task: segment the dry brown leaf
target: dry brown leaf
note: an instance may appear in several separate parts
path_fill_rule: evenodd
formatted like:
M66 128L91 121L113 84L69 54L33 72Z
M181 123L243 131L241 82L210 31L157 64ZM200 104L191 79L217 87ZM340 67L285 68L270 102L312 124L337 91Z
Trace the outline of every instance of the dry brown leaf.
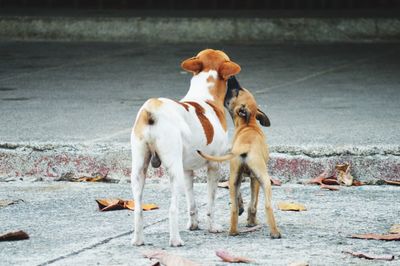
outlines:
M275 186L281 186L282 184L280 180L271 178L271 184Z
M377 234L371 233L369 234L355 234L351 235L351 238L364 239L385 240L383 241L399 241L400 239L400 233L394 234L387 234L385 235L381 234Z
M168 253L168 252L161 250L156 250L152 251L147 251L143 253L144 257L157 260L160 264L167 266L197 266L198 264L190 260L180 256ZM156 264L158 263L154 264L152 265L158 265Z
M385 180L383 181L390 185L396 185L400 186L400 181Z
M339 189L338 187L322 184L320 186L321 189L325 189L335 191L339 190Z
M112 199L95 199L98 204L100 211L107 211L116 210L127 209L134 210L135 208L135 204L133 200ZM159 208L157 205L153 204L142 204L142 209L145 211L157 209Z
M126 200L128 201L124 201L124 208L132 210L136 209L135 208L135 202L132 200ZM155 204L142 204L142 210L146 211L151 210L158 209L159 207Z
M329 172L325 171L324 172L319 175L319 176L308 181L305 183L312 184L322 184L322 181L328 178L328 173Z
M390 261L394 259L394 255L386 254L381 255L377 255L373 254L360 252L348 251L343 251L343 253L349 254L355 257L363 258L371 260L383 260Z
M307 210L305 206L302 204L298 203L280 202L278 204L278 209L282 210L283 211L305 211Z
M335 179L336 178L331 177L327 178L323 180L322 180L321 184L330 185L340 185L340 183Z
M389 233L392 234L400 234L400 224L395 224L390 228Z
M98 175L94 177L92 177L84 176L77 179L76 181L79 182L100 182L105 181L105 176Z
M17 199L19 200L0 200L0 207L4 207L15 204L19 202L23 202L23 200L21 199Z
M25 232L21 230L19 231L11 232L4 234L0 235L0 241L15 241L29 239L29 235Z
M223 188L229 189L229 179L228 181L220 182L218 183L218 187Z
M362 182L357 180L353 180L353 184L351 185L356 186L362 186L365 184Z
M337 180L340 181L338 182L347 186L351 186L353 183L353 177L350 173L350 163L345 163L343 164L337 164L335 167L335 168L337 172Z
M240 230L239 234L240 233L247 233L259 230L260 229L262 229L262 225L254 225L256 226L249 227L245 229Z
M218 250L217 252L216 250L216 255L221 258L224 262L237 263L249 263L254 262L254 260L244 257L235 256L230 254L228 251L224 250Z

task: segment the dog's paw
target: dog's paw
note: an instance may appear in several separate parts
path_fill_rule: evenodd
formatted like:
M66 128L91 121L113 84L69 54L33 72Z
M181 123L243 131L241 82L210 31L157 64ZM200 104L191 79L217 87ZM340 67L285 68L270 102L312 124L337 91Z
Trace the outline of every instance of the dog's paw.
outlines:
M187 229L191 231L198 230L200 230L199 226L197 222L193 222L189 221L187 225Z
M215 224L210 225L208 231L211 233L220 233L224 232L224 230L222 226L218 224L217 224L213 223Z
M140 246L144 245L144 241L143 238L139 238L135 237L133 239L132 237L131 244L134 246Z
M259 225L259 221L256 219L251 219L253 220L248 220L246 226L247 227L253 227Z
M174 239L170 239L169 243L171 247L177 247L184 246L184 241L180 238L176 238Z
M235 236L239 235L239 232L236 230L230 230L228 234L230 235L228 236Z
M273 239L280 239L281 237L281 233L278 231L274 232L271 232L270 234L270 238Z

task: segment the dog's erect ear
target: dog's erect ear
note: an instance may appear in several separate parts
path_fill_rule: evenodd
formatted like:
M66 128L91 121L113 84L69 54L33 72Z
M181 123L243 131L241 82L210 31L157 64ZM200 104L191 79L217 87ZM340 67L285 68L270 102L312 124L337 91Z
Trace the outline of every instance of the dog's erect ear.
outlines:
M237 112L237 114L241 117L245 119L247 125L249 122L250 116L250 112L247 107L242 105Z
M196 74L202 71L203 67L203 65L201 61L196 57L192 57L192 58L187 59L182 62L181 65L182 68L187 71Z
M225 62L219 67L218 72L220 76L223 80L227 80L230 77L237 74L241 71L241 69L239 65L231 61L226 61L228 62Z
M269 127L271 125L270 122L270 121L266 114L259 109L257 107L257 111L256 118L260 123L261 125L265 127Z

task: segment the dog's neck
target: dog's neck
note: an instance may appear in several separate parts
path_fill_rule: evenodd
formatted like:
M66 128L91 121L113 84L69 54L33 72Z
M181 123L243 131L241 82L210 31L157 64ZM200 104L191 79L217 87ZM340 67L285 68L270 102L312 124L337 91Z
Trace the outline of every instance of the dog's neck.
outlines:
M254 127L254 124L257 128L258 126L257 121L255 117L256 116L251 116L248 123L246 123L245 119L243 117L235 116L234 123L235 124L235 128L252 127Z
M213 70L206 71L200 73L192 77L189 90L186 95L181 101L211 101L215 103L220 104L223 106L223 102L226 91L226 83L220 80L219 79L217 71ZM225 87L221 88L221 85Z

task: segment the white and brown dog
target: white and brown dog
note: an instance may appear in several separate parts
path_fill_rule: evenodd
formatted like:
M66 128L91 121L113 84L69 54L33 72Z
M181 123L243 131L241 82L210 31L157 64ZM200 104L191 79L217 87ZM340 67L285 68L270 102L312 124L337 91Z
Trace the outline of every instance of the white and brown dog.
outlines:
M170 99L162 98L155 98L147 100L138 112L131 137L132 163L131 183L136 206L141 206L142 196L148 165L151 160L152 167L159 167L162 163L170 176L171 190L171 202L169 212L170 246L180 246L184 244L180 236L178 225L178 182L183 181L185 185L185 192L188 206L189 218L188 229L193 230L198 229L198 223L197 210L193 193L193 171L202 167L207 166L208 199L207 214L208 231L213 232L221 232L223 228L215 223L213 211L218 177L218 164L207 161L196 154L196 150L201 150L209 154L218 155L226 152L228 148L227 126L224 107L224 101L227 90L227 79L241 71L240 66L230 60L224 52L217 50L207 49L200 52L197 56L183 61L181 65L183 69L193 73L189 90L184 98L178 102ZM132 243L138 245L144 245L143 228L143 216L142 211L139 207L135 212L135 225Z

